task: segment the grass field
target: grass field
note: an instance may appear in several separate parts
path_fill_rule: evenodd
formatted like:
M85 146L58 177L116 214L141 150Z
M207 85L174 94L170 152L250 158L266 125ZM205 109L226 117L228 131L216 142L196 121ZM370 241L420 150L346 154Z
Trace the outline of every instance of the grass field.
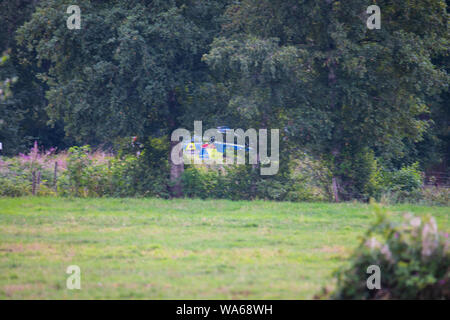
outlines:
M332 271L345 264L347 256L358 243L358 238L365 230L372 218L370 207L363 204L328 204L214 201L190 200L123 199L2 198L0 202L0 299L80 299L109 298L128 299L310 299L325 285L333 286ZM430 213L436 216L440 230L450 230L449 207L428 207L404 205L391 207L396 217L407 211L422 215ZM81 290L66 290L66 267L77 264L81 269Z

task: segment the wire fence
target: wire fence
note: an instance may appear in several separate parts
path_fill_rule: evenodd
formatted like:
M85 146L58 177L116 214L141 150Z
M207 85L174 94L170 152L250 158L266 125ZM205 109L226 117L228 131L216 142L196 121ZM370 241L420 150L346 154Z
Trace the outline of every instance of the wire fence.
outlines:
M450 189L450 173L443 171L430 171L425 173L423 183L423 188ZM335 186L330 187L330 192L334 193L334 201L341 200L347 201L350 200L355 200L365 202L369 201L369 197L356 192L352 192L342 187L337 181Z

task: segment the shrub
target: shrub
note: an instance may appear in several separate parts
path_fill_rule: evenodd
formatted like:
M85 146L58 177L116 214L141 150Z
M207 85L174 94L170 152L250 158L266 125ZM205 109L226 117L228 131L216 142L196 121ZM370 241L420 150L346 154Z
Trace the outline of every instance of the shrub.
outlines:
M235 200L243 200L260 199L280 201L323 201L329 198L327 191L321 184L318 178L303 168L297 170L299 165L297 162L292 166L297 168L294 173L287 171L274 176L261 176L258 169L248 165L215 166L203 165L191 165L186 168L182 176L183 193L186 197L203 198L221 198Z
M365 201L372 197L377 197L381 190L381 185L380 168L373 151L368 148L364 148L360 149L349 146L346 146L339 155L328 159L328 165L332 170L334 175L339 178L339 197L345 200L359 199Z
M170 174L168 157L170 144L166 136L161 138L148 138L144 143L135 142L142 147L138 152L139 156L132 155L130 159L135 158L136 160L129 164L128 168L125 171L130 184L131 185L135 196L150 196L162 198L167 198L170 196L169 189L169 178Z
M58 188L61 189L63 194L68 194L76 196L87 196L93 188L91 181L91 169L93 161L89 154L91 150L89 146L78 147L74 146L69 149L67 161L67 169L64 173Z
M337 288L331 297L339 299L450 299L450 243L447 234L438 232L436 222L433 217L419 218L407 213L402 223L395 223L390 220L386 211L379 207L375 207L376 215L376 222L369 228L360 245L352 255L350 267L337 272ZM379 265L381 272L381 290L369 290L365 284L368 276L366 272L369 265Z
M230 166L223 168L212 166L188 166L184 172L182 178L183 191L185 196L189 197L206 199L207 198L224 198L236 200L252 198L252 187L251 174L249 174L247 166Z
M24 196L32 194L33 178L35 182L35 191L37 195L47 195L54 194L53 189L53 172L56 159L53 149L46 151L40 151L36 143L28 154L21 154L17 157L0 159L0 196Z
M250 165L236 165L234 166L230 166L225 168L222 179L222 185L224 192L223 196L227 199L238 200L251 200L257 197L265 199L263 196L257 193L258 187L258 182L260 181L261 177L257 168L254 168ZM221 187L218 183L219 188Z
M289 165L291 174L287 177L290 178L284 183L289 187L284 200L291 201L324 201L331 200L331 193L329 189L331 182L331 172L325 164L321 161L315 160L305 154L299 154L295 160L291 161Z
M383 183L387 189L393 192L401 191L406 192L412 192L417 190L421 188L423 181L423 175L419 168L419 164L417 163L411 164L413 165L403 167L399 170L391 172L383 172Z
M30 183L22 178L19 177L13 180L8 178L2 177L0 177L0 196L5 197L15 197L26 196L31 194L31 183Z
M116 157L99 151L93 152L89 146L75 147L70 148L67 153L54 154L52 149L46 152L38 150L36 143L28 155L22 154L16 157L0 159L0 196L20 196L31 195L33 175L37 181L36 186L36 195L55 195L54 186L54 176L55 162L58 162L58 194L62 196L89 197L101 197L105 196L118 197L148 196L161 197L168 197L168 165L167 156L168 152L165 141L161 139L149 139L138 156L133 148L130 152L120 151L121 156Z
M212 197L217 194L218 177L219 173L217 171L208 169L207 167L188 167L184 172L182 176L181 183L182 181L184 195L188 197L205 199Z
M417 203L431 205L448 205L450 201L449 198L449 190L444 188L430 187L423 186L423 174L419 169L418 163L411 164L413 165L403 167L399 170L395 171L383 171L381 175L382 179L382 189L381 196L377 197L381 202L390 204L403 203Z
M116 197L150 196L161 197L168 197L167 184L167 179L160 167L155 167L147 161L145 154L147 150L143 151L140 157L125 154L121 157L115 158L111 156L97 157L92 153L89 146L82 147L73 147L69 149L69 154L67 160L67 170L63 172L59 180L58 186L59 194L64 196L91 197L101 197L105 196Z

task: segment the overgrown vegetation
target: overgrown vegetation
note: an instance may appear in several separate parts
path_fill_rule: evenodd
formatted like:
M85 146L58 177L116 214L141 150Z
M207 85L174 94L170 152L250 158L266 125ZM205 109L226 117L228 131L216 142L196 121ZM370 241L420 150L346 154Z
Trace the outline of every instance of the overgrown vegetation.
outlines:
M383 196L391 201L417 201L422 197L441 198L439 188L424 191L413 181L402 181L412 170L426 172L437 170L449 180L448 85L448 17L446 1L438 0L393 2L377 1L382 11L382 29L370 31L366 25L366 2L361 0L337 1L258 0L226 1L155 1L81 1L82 30L68 30L66 23L69 0L3 1L0 5L0 17L5 25L0 31L0 81L0 140L4 147L2 155L13 156L26 151L36 141L47 149L55 146L61 151L73 146L89 145L109 150L117 141L138 135L144 144L154 138L169 143L170 133L181 127L192 129L193 120L202 120L206 127L226 126L247 129L276 128L280 130L281 164L289 167L299 153L304 152L322 164L334 180L339 198L345 200L379 198ZM120 187L109 180L109 191L98 185L82 192L78 184L87 182L71 173L76 182L67 181L71 193L126 195L130 189L124 190L124 185L133 185L135 195L178 196L181 181L191 186L192 169L181 178L181 170L169 170L168 151L163 157L151 158L146 146L146 160L126 165L134 168ZM244 177L239 176L241 187L250 182L252 189L242 194L225 182L231 197L275 199L279 200L326 199L329 192L320 183L311 185L304 178L294 177L294 168L285 168L273 179L256 179L249 168L236 168ZM187 190L186 195L224 197L217 189L207 196L200 185L196 190ZM152 178L138 186L132 175ZM97 180L107 171L95 164ZM166 190L167 178L175 185ZM120 161L127 161L116 147ZM218 186L223 176L210 183ZM120 170L112 163L110 170ZM207 173L195 173L199 178ZM230 178L234 169L228 168Z
M72 147L66 152L55 153L55 150L39 151L37 143L28 154L0 160L0 196L53 195L79 197L150 197L169 198L171 185L166 157L168 150L167 141L159 139L151 139L144 143L132 145L128 142L121 142L118 147L121 151L115 155L99 151L93 152L90 146ZM259 199L281 201L333 201L331 186L331 173L323 161L316 160L302 153L297 159L291 161L278 176L261 177L257 168L247 165L188 165L181 178L185 197L207 199L253 200ZM449 205L450 189L423 185L423 175L416 164L393 171L375 167L376 175L372 178L371 189L367 189L359 199L365 201L372 197L385 203L393 204L406 202L439 205Z
M339 299L450 299L450 241L448 231L439 232L435 218L429 215L421 217L409 214L405 214L402 222L393 221L385 208L375 206L376 220L370 227L362 239L361 243L350 258L350 267L340 270L337 274L338 280L336 290L331 297ZM367 276L367 268L372 265L379 266L381 273L380 290L369 290L366 283Z

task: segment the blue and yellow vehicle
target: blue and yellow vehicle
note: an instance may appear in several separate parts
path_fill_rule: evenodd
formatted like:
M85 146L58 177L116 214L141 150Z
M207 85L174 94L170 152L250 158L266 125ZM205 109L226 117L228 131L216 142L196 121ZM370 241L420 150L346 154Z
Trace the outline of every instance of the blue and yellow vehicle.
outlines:
M244 145L240 145L231 143L216 141L214 137L209 141L203 141L202 137L193 136L195 137L189 142L184 142L183 146L184 156L185 157L193 161L196 158L202 160L216 160L223 159L226 155L227 157L231 156L235 157L235 151L240 150L245 150L249 152L250 148ZM224 134L229 128L227 127L218 127L218 134ZM227 153L227 150L232 151Z

